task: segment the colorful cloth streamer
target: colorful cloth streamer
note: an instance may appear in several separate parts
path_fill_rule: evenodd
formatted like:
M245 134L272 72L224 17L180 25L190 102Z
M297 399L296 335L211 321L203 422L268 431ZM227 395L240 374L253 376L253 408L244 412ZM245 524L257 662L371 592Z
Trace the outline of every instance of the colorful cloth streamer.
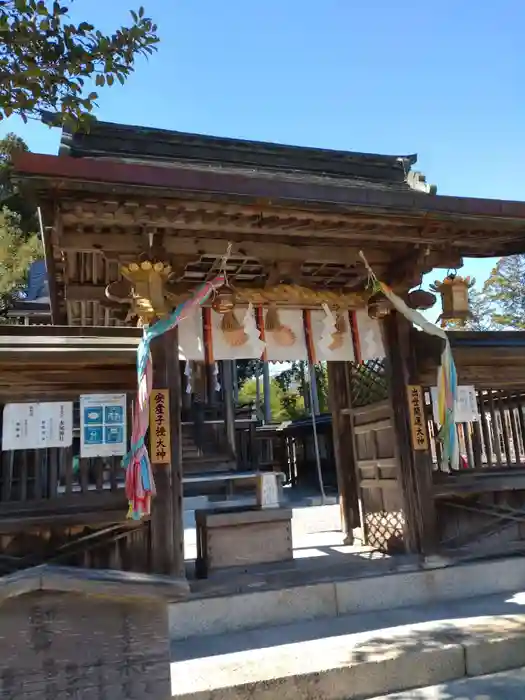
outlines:
M133 422L130 450L121 463L126 469L126 493L129 503L128 517L137 520L150 514L151 499L155 494L155 485L150 461L145 443L145 438L149 424L149 401L152 388L153 369L150 348L152 340L175 328L181 320L193 311L195 307L203 305L215 290L224 285L226 278L221 273L212 280L199 287L193 297L179 304L170 316L157 322L149 327L144 327L144 334L138 348L137 361L137 372L138 388L137 397L134 403Z
M442 471L449 472L449 464L452 469L459 469L460 456L455 417L455 413L457 393L457 374L449 340L447 333L427 320L419 311L410 308L385 284L379 281L373 272L362 252L359 252L376 288L382 292L390 301L396 310L411 322L421 328L425 332L443 339L445 344L441 357L441 364L438 371L437 387L438 391L438 414L440 426L439 439L442 445L441 463L440 467Z

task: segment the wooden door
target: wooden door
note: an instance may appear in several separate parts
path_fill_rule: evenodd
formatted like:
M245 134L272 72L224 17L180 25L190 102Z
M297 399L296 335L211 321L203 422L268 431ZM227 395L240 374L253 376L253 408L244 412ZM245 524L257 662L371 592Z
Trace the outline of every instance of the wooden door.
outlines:
M399 461L392 405L389 398L369 405L349 410L351 427L354 436L357 479L364 539L367 544L385 551L404 551L405 520Z

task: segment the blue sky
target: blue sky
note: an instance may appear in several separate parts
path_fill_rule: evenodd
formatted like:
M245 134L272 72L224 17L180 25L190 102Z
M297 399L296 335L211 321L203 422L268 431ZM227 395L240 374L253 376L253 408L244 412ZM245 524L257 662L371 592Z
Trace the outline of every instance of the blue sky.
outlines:
M101 92L97 115L100 119L217 135L323 147L394 154L419 153L419 168L442 194L524 200L525 127L525 1L507 0L482 3L471 0L440 0L431 4L416 0L143 0L147 13L157 21L161 38L160 51L147 61L140 60L137 71L124 87L116 86ZM90 20L106 31L125 21L133 0L78 0L74 4L74 18ZM24 137L33 151L56 153L59 133L34 122L26 126L13 117L0 126L0 135L12 130ZM468 261L464 271L482 280L489 274L493 261Z

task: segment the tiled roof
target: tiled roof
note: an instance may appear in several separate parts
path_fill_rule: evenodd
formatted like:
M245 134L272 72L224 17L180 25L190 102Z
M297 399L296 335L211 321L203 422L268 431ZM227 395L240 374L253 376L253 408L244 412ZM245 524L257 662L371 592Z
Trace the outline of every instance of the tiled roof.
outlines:
M314 181L338 180L340 184L368 187L372 189L417 190L434 193L435 189L426 184L424 176L411 170L418 157L414 155L393 156L282 145L278 144L217 137L103 122L96 122L87 133L73 133L63 132L60 153L76 157L107 158L130 161L182 166L194 169L219 170L239 174L274 174L294 180L303 179Z

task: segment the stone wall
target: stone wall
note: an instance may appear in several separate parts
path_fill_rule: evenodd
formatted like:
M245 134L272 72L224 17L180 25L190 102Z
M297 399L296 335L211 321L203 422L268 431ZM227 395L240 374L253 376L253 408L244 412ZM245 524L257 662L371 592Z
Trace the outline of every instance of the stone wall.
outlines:
M71 593L59 593L38 591L7 599L0 606L0 700L165 700L171 696L170 687L169 647L167 623L167 611L165 602L125 602Z

